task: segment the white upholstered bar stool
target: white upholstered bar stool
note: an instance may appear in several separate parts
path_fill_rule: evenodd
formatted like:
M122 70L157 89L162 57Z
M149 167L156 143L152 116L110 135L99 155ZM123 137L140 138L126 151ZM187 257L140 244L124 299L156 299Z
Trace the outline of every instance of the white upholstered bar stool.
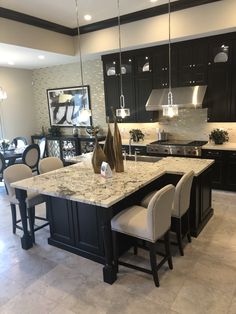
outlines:
M189 242L191 242L190 228L189 215L189 210L191 193L191 189L194 175L194 171L190 171L182 176L178 182L176 186L175 191L174 201L172 206L171 219L171 231L175 232L176 234L179 251L182 256L184 255L182 239L187 236ZM155 191L146 196L141 202L141 206L145 207L147 208L150 201L152 197L155 193ZM183 230L183 217L186 222L185 224L186 230Z
M16 210L16 206L19 202L16 197L15 193L15 189L11 187L11 183L32 177L33 176L32 171L27 165L23 164L16 164L6 168L3 173L3 177L11 208L12 215L13 233L15 233L17 228L22 230L22 227L17 224L22 220L17 220ZM35 216L35 206L45 202L44 198L41 194L33 193L27 193L26 203L29 220L30 230L33 242L35 242L34 232L44 227L50 223L44 217ZM34 224L35 219L43 220L47 222L42 225L35 227Z
M154 282L157 287L159 287L158 269L167 261L170 269L173 269L172 258L170 250L169 235L169 231L171 223L171 209L173 201L175 189L173 185L167 185L155 193L149 203L148 208L146 208L136 205L130 207L122 211L111 220L111 224L113 239L114 263L118 273L118 264L153 275ZM150 248L150 258L151 270L127 263L119 260L118 255L118 248L116 232L124 234L133 238L145 240ZM165 247L165 254L159 264L157 266L156 257L156 241L161 238L164 237Z
M39 173L41 174L58 169L63 168L64 166L62 160L57 157L47 157L39 161L39 167L38 165Z

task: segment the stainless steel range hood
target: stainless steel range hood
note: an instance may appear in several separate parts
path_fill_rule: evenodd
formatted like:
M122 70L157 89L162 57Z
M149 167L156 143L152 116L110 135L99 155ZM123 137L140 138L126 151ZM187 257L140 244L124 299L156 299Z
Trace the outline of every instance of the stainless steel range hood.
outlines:
M202 108L202 104L207 87L206 85L202 86L196 86L182 87L172 88L174 103L178 105L180 109L183 108L193 109L198 108ZM162 110L162 105L166 105L167 103L169 89L153 89L147 101L146 106L146 110L149 111L155 111Z

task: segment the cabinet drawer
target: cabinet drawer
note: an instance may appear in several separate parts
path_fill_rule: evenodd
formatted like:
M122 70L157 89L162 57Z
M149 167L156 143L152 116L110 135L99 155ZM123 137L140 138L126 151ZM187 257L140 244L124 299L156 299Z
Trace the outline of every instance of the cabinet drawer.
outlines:
M235 160L236 160L236 151L230 151L226 152L226 154L227 158L231 159L232 161L232 159Z
M214 159L221 158L223 157L223 153L222 151L210 150L202 150L202 157L205 158Z

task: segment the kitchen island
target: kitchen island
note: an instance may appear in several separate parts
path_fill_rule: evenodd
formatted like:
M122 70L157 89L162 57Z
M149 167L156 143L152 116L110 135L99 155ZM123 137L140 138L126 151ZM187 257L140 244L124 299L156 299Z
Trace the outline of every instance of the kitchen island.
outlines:
M212 215L210 176L211 166L214 161L201 159L167 157L155 163L125 161L125 173L113 173L113 177L108 179L103 178L98 174L94 174L91 165L91 155L83 156L81 161L74 165L60 169L38 176L20 181L11 185L16 188L16 195L20 203L20 209L24 232L21 242L23 249L29 249L32 245L32 240L27 228L27 222L25 200L28 191L36 192L45 195L47 207L50 218L50 233L49 244L53 245L101 263L105 265L103 269L104 282L113 283L116 279L116 274L113 264L110 222L112 217L125 208L139 202L144 195L171 182L175 184L183 173L192 169L195 175L191 198L191 233L196 237ZM129 247L129 242L121 238L121 250Z

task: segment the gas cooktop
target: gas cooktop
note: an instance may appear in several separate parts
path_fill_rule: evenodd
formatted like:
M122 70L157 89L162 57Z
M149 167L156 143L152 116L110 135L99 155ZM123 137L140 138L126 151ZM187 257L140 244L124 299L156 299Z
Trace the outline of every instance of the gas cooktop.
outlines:
M203 141L197 140L194 141L190 140L170 140L168 141L156 141L151 143L147 145L147 153L151 155L164 155L169 156L167 155L185 156L200 157L201 155L201 147L207 143L207 141Z
M194 140L195 141L189 140L170 140L168 141L156 141L149 144L150 145L163 145L180 146L202 146L206 144L207 142L208 141Z

